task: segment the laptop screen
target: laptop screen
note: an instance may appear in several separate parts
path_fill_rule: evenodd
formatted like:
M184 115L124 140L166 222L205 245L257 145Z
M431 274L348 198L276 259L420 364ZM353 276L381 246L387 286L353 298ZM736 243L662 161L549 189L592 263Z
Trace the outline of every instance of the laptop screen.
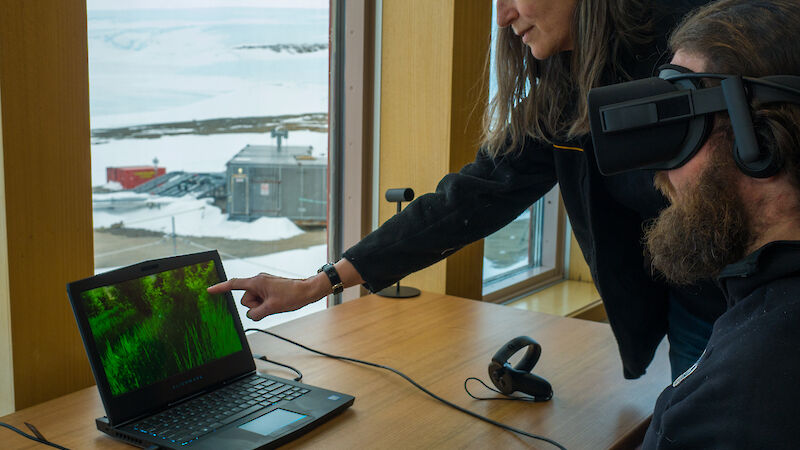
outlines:
M222 295L209 295L205 288L220 281L216 271L215 262L211 260L81 292L81 299L112 395L116 396L137 390L242 350L242 345L232 316Z
M211 251L147 261L67 284L67 291L107 415L112 424L117 424L162 408L187 397L229 382L255 371L255 365L231 294L208 295L206 287L226 279L218 252Z

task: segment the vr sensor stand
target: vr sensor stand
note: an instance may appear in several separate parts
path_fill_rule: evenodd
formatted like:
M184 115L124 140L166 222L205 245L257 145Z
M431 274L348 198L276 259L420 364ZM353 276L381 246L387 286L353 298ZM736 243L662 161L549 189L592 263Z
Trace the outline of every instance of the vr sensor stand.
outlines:
M377 295L390 298L408 298L415 297L420 295L420 290L412 287L404 286L400 286L399 280L396 285L388 287L378 292ZM404 201L411 201L414 197L414 193L412 189L408 188L400 189L388 189L385 194L386 201L397 203L397 214L401 213L401 203Z
M420 290L412 287L406 286L400 286L399 281L395 286L391 286L384 289L376 293L382 297L395 298L408 298L415 297L420 295Z

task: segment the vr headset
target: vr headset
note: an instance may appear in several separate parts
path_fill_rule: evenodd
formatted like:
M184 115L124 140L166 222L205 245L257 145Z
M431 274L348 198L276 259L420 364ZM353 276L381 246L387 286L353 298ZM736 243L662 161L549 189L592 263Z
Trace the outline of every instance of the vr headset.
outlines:
M753 78L724 74L694 73L680 66L666 65L660 67L659 76L592 89L588 96L590 126L598 166L601 173L609 175L637 169L669 170L680 167L692 158L709 137L714 124L714 112L728 112L735 138L734 158L741 171L751 177L764 178L774 175L781 167L780 161L769 152L760 150L752 120L750 103L789 103L800 104L800 76L781 75ZM705 78L718 79L722 82L715 87L702 87L701 80Z

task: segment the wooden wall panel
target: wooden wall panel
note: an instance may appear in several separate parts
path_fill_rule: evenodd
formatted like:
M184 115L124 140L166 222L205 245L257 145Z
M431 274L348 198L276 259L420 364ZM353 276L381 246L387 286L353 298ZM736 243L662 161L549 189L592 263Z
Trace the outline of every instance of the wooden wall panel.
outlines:
M483 113L488 101L489 80L484 80L486 65L491 38L492 2L480 0L463 1L457 0L454 13L452 89L450 115L451 113L449 156L449 171L454 172L473 160L480 146ZM446 294L475 299L482 299L483 240L465 247L447 259L446 266Z
M433 191L443 176L473 159L478 147L481 111L476 102L485 101L485 94L479 93L491 26L491 3L483 0L410 0L383 2L382 24L380 158L379 188L381 195L388 188L411 187L418 196ZM480 298L482 246L478 243L429 268L407 277L403 283L432 292L453 294L471 298ZM383 222L395 213L395 205L381 200L379 210L379 222Z
M93 258L90 171L90 140L88 94L88 72L85 0L4 0L0 12L0 97L2 101L3 161L5 180L8 262L15 404L18 409L91 385L93 381L65 290L65 283L93 274Z

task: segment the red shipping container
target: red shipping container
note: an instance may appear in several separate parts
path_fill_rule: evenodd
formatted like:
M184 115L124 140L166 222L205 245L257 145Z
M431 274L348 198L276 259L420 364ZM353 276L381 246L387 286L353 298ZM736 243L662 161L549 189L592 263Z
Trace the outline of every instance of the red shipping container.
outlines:
M141 184L166 173L166 168L162 167L144 166L133 166L129 167L107 167L107 182L119 182L124 189L131 189Z

